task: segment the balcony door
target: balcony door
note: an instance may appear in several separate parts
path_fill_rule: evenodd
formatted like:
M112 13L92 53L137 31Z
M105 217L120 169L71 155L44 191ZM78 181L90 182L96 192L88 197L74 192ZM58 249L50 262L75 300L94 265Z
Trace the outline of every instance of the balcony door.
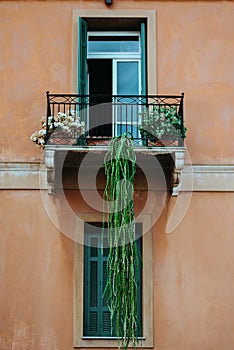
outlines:
M129 131L136 139L138 136L137 125L138 107L136 101L134 103L130 96L146 95L146 89L145 45L145 25L143 22L139 31L88 31L87 22L80 18L79 21L79 38L78 93L82 95L86 94L90 96L89 103L93 107L89 109L87 122L90 136L105 137L109 138ZM112 95L123 96L123 98L119 98L113 99Z
M135 139L139 138L137 126L137 122L140 110L139 111L139 106L136 102L138 100L131 98L141 94L140 75L140 60L138 59L133 60L133 59L126 60L125 58L121 60L114 60L114 74L115 78L114 91L113 90L114 95L125 96L119 100L114 104L113 113L113 131L114 135L119 135L123 133L129 132Z

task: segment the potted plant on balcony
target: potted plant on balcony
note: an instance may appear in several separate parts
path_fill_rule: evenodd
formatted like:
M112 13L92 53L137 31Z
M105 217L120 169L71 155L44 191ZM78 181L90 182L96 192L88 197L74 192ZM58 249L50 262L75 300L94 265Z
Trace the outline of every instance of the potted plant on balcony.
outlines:
M34 142L43 148L47 142L53 144L70 144L74 145L79 144L84 144L85 126L85 122L81 121L79 116L76 111L70 110L66 113L58 112L55 116L53 115L48 117L48 121L46 123L46 117L42 117L40 121L41 125L41 129L33 133L30 138Z
M187 130L182 124L182 119L180 115L179 115L175 106L151 106L142 113L140 113L141 117L141 122L139 126L140 133L143 141L144 145L148 145L149 141L161 146L172 143L179 140L180 138L184 138Z

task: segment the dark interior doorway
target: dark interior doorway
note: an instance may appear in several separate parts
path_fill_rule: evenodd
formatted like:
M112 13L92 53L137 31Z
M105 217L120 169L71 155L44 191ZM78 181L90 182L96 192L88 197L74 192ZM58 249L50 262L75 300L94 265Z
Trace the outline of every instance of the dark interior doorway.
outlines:
M112 136L112 104L111 106L112 98L112 59L88 59L89 83L90 107L89 114L89 136L92 137L103 137L103 138Z

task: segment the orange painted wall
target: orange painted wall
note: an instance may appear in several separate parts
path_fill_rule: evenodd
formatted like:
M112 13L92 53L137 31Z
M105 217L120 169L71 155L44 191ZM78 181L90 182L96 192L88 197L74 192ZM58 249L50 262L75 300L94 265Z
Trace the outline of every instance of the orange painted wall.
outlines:
M42 205L39 191L1 191L0 201L1 215L1 229L0 252L1 261L0 274L0 298L1 302L0 315L0 350L7 350L12 349L23 350L40 349L44 350L51 349L72 349L73 325L73 296L72 291L73 283L74 249L73 242L57 231L50 221Z
M234 84L233 69L234 46L233 21L234 7L232 2L194 1L126 1L114 0L111 9L148 9L157 11L157 76L158 94L178 94L184 91L186 95L185 106L186 122L188 129L187 146L194 164L229 164L233 162L234 151L228 141L234 137L233 122L234 118L233 95ZM6 161L39 161L41 153L29 140L31 133L39 127L39 120L46 110L45 91L65 93L71 92L72 80L71 74L72 58L72 9L108 9L103 1L7 1L0 3L0 30L1 34L0 45L1 58L0 65L1 93L0 117L2 129L1 138L1 160Z
M156 345L159 350L191 350L226 349L230 350L234 348L234 336L233 332L234 320L234 305L233 301L234 291L234 257L233 252L234 236L233 231L234 217L233 194L223 193L194 193L188 210L182 222L174 232L168 235L164 230L167 213L163 216L154 231L154 251L155 261L154 266L155 325Z
M234 218L233 193L215 193L194 193L188 210L182 222L171 235L165 234L165 226L170 206L166 206L160 219L154 229L153 251L154 255L154 270L155 350L233 350L234 346L234 283L233 232ZM157 93L174 94L185 92L185 110L186 124L189 130L186 143L194 164L233 164L234 150L231 141L234 137L234 119L233 94L234 86L233 65L234 61L233 30L234 5L232 1L166 1L114 0L111 9L148 9L157 11ZM39 191L0 191L0 220L1 224L0 247L0 349L7 350L69 350L73 349L73 289L74 243L57 230L50 221L43 207ZM103 1L0 1L0 88L1 162L32 162L41 160L42 152L29 139L32 132L39 127L39 120L46 110L45 91L58 92L72 92L72 9L107 9ZM83 208L77 195L75 206Z
M162 350L174 349L183 350L233 349L234 343L233 327L234 323L234 305L233 301L234 289L234 257L233 253L234 237L232 228L234 224L233 194L217 193L194 193L187 213L179 227L171 234L166 234L167 206L164 211L154 230L153 236L154 306L154 319L155 349ZM1 281L0 290L1 309L0 328L0 348L5 350L12 349L18 350L47 349L71 350L73 338L73 286L74 244L52 225L41 203L39 191L2 191L0 199L2 226L0 252L1 259L0 276ZM80 194L69 191L68 197L73 205L75 196L78 200ZM79 200L80 211L86 211L87 207ZM212 199L212 212L210 205Z

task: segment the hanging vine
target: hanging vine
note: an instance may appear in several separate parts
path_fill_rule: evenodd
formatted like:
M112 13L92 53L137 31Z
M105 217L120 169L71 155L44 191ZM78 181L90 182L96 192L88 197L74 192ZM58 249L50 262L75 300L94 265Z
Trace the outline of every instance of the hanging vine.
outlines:
M139 257L135 240L135 219L134 215L133 186L134 177L136 170L136 157L132 139L125 134L112 139L109 145L109 150L104 159L104 165L106 177L106 185L104 193L104 198L108 207L108 221L107 225L109 249L108 262L108 274L106 286L104 293L106 299L111 313L112 333L114 329L119 341L118 345L127 350L130 340L135 347L137 343L137 330L139 330L139 325L137 313L137 281L139 261Z

